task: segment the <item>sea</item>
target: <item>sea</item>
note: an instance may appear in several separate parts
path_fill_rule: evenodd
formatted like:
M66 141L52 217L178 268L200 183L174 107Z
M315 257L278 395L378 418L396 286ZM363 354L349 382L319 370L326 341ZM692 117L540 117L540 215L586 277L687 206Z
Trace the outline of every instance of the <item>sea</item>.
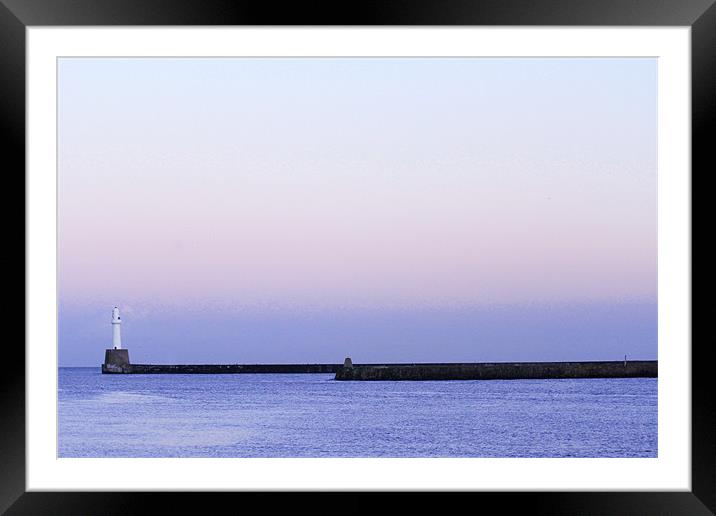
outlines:
M523 457L657 457L657 378L454 381L385 381L349 382L335 381L332 374L102 375L99 368L60 368L58 382L58 457L345 457Z

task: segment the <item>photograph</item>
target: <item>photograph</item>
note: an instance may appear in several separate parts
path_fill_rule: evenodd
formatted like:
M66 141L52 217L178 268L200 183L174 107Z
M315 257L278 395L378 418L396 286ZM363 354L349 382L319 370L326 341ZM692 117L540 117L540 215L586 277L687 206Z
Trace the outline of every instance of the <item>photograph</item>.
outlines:
M658 61L657 57L266 57L58 57L57 62L57 458L659 458L658 377Z

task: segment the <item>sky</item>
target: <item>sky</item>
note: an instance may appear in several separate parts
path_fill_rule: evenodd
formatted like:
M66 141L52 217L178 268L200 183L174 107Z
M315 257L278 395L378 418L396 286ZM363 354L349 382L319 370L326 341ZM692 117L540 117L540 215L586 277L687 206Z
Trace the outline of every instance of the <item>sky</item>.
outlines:
M98 366L111 342L111 308L121 308L123 343L135 363L221 363L340 362L348 355L356 362L604 360L657 359L657 61L650 58L202 58L198 59L60 58L58 76L58 339L60 366Z

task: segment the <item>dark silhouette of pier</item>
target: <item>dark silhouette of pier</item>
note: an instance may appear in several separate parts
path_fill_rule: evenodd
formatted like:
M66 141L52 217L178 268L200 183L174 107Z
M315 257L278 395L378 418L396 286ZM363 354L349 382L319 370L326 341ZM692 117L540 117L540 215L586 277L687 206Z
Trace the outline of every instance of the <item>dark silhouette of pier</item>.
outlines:
M335 374L335 379L341 381L407 381L434 380L488 380L533 379L598 378L633 378L658 376L658 361L633 361L535 362L453 363L404 363L382 364L355 364L347 357L343 363L301 364L186 364L165 365L161 364L130 364L128 349L106 349L102 370L103 374L305 374L328 373Z

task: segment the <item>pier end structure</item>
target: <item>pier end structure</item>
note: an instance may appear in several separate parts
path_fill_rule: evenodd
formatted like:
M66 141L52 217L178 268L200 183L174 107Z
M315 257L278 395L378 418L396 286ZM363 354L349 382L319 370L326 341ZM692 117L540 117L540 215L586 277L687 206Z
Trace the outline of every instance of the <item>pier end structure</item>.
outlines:
M129 366L130 362L129 359L128 350L122 348L121 339L121 318L119 314L119 309L116 305L112 310L111 324L112 326L112 348L106 349L104 362L102 365L102 373L120 373L124 372L124 368Z
M104 362L102 365L102 373L124 373L126 368L130 366L128 351L128 349L106 349Z

